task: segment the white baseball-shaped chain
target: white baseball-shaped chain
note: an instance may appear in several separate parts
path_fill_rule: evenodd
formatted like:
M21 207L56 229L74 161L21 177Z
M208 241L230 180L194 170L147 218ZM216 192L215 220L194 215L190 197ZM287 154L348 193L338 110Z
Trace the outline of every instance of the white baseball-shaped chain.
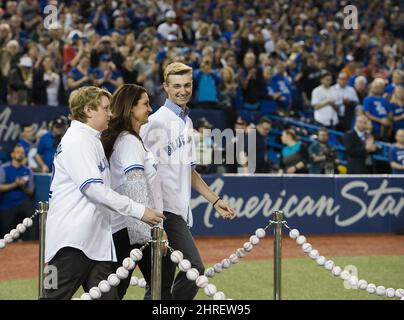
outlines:
M210 284L207 284L207 286L205 286L204 290L205 294L209 296L213 296L217 291L216 285L208 283Z
M260 241L260 240L256 235L252 235L249 239L249 242L253 245L257 245Z
M289 237L293 239L297 239L299 237L300 233L297 229L292 229L291 231L290 229L289 236Z
M263 228L259 228L255 231L255 235L259 238L264 238L266 236L266 232Z
M186 272L187 279L192 280L190 281L195 281L199 276L199 272L196 268L192 268L187 271Z
M129 271L134 269L136 265L135 261L132 258L128 257L123 260L122 265L125 269Z
M30 228L33 224L33 220L30 218L25 218L23 221L23 225L28 228L29 226Z
M183 272L187 272L192 267L190 261L186 259L184 259L180 261L178 265L180 270Z
M130 253L130 258L136 262L141 260L143 256L143 254L141 250L137 248L133 249Z
M176 264L179 264L184 258L182 252L178 250L176 250L172 252L170 256L172 262Z
M91 298L91 299L96 300L100 298L102 294L101 290L97 287L93 287L89 290L89 294Z
M120 281L120 280L116 274L114 273L109 275L107 280L110 285L114 287L119 285Z
M296 243L299 245L304 245L302 244L306 243L306 237L302 235L298 236L296 239Z
M107 280L102 280L98 285L98 287L102 293L106 293L110 291L111 290L111 286Z
M207 285L209 281L207 277L205 275L201 275L199 276L198 276L196 280L195 279L196 285L200 288L205 288Z

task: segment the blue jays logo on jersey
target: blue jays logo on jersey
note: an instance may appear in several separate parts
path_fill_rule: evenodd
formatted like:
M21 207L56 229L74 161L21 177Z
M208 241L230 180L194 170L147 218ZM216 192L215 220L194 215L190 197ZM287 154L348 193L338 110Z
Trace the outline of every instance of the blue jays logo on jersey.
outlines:
M106 168L109 168L109 163L107 159L108 158L103 158L105 159L102 159L100 163L99 162L98 167L101 173L104 171L105 171Z
M189 135L186 139L185 136L181 134L174 142L170 142L169 141L168 146L165 147L168 156L171 156L173 152L174 152L178 149L181 148L187 144L191 143L192 139L191 135L190 137Z

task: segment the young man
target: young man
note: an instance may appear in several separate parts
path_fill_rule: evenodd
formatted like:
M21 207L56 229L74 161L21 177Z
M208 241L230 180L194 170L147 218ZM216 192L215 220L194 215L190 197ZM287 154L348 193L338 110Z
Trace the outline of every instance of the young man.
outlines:
M30 168L24 165L26 162L24 147L20 144L16 144L11 153L11 161L0 168L0 224L1 228L0 233L1 238L25 218L30 216L34 213L34 208L32 198L34 191L34 181L32 172ZM37 239L36 228L31 228L22 238L25 240L30 240Z
M100 135L103 130L107 129L111 114L109 107L111 95L108 91L94 87L83 87L71 93L69 104L72 122L57 149L54 160L54 167L49 196L50 196L46 230L45 261L49 265L57 268L58 284L57 290L45 288L44 299L70 299L82 284L85 292L109 276L112 272L112 261L116 261L116 256L112 238L111 223L111 214L114 212L141 220L152 225L159 224L164 216L156 211L145 207L117 193L109 188L110 182L109 166L100 139ZM110 292L102 295L102 299L117 299L115 287Z
M190 100L192 95L192 68L182 63L172 63L165 68L164 75L164 88L168 96L164 105L149 118L149 123L141 127L141 136L145 144L159 159L159 165L158 172L162 187L164 213L166 217L164 227L171 247L182 252L185 258L191 262L192 267L196 268L200 274L204 274L204 267L199 253L189 229L193 223L192 213L190 209L191 185L210 202L221 216L226 219L235 218L235 211L224 201L210 189L194 169L196 164L192 122L188 115L187 104ZM188 280L185 272L180 272L176 278L171 293L171 297L178 300L193 299L199 289L194 282ZM171 264L171 279L162 284L162 295L166 295L170 290L175 274L175 265Z

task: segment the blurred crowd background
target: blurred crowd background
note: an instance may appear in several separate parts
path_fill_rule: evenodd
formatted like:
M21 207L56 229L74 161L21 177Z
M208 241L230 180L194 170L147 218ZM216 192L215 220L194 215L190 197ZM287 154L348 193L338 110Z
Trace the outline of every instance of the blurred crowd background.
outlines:
M45 105L56 107L66 106L70 91L86 85L103 86L112 93L122 83L134 83L146 87L155 110L162 105L166 97L162 87L164 67L170 62L180 61L194 67L194 88L191 109L223 111L230 128L244 130L257 129L257 172L327 173L402 173L402 167L390 167L393 160L399 164L404 156L402 151L404 120L404 2L365 0L354 2L357 17L349 17L344 8L350 4L346 1L286 0L264 1L222 0L194 0L68 1L22 0L18 1L0 1L0 103L11 107L23 105L32 108ZM50 172L52 156L64 129L68 124L67 118L59 118L50 127L34 132L28 120L21 127L21 144L25 149L26 163L36 172ZM200 162L209 160L215 146L203 131L215 127L204 117L195 122L197 141L201 151ZM204 173L243 172L243 166L212 166L201 163L199 170ZM361 154L361 165L356 164L358 145L350 135L353 129L363 142L365 154ZM49 19L48 4L58 9L56 19ZM378 153L384 162L378 165L370 158ZM9 149L3 163L12 158ZM326 160L334 165L326 170Z

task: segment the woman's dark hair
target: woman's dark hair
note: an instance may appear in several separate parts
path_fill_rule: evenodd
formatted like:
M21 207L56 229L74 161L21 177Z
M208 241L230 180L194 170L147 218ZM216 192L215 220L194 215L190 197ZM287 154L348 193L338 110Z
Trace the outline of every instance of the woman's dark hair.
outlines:
M121 132L126 131L135 136L144 144L139 134L134 131L132 127L131 114L132 107L138 103L143 93L147 93L146 89L140 86L133 84L123 84L114 93L112 97L111 106L112 118L109 123L108 129L104 131L101 136L101 141L103 145L106 157L109 160L112 154L115 141Z

